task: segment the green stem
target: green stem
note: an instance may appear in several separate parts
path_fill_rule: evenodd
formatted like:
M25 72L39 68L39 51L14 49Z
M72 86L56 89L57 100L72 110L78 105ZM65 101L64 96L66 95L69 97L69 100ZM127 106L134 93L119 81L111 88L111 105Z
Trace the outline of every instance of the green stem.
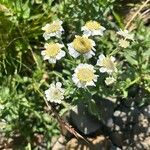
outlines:
M119 52L121 50L119 49L118 48L118 47L112 51L109 55L110 56L111 56Z
M139 82L141 79L141 77L137 77L136 79L131 82L124 88L125 90L134 84Z
M64 49L70 60L72 60L74 63L74 58L71 57L69 53L68 55L68 49L64 43L63 43L62 39L58 39L59 43L63 44L64 45Z
M64 82L65 82L65 80L59 72L55 71L52 71L48 74L53 75L54 75L58 77Z

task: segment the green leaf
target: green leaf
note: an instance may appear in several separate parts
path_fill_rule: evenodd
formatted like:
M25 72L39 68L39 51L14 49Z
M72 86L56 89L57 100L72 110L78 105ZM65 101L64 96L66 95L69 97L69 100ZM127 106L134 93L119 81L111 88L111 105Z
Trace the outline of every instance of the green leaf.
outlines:
M30 13L29 0L27 0L23 6L22 8L23 12L23 16L21 16L25 19L29 18L30 17Z
M129 93L125 90L123 90L123 98L127 98L128 94Z
M99 116L97 107L96 103L92 98L89 102L89 107L88 108L90 113L94 115L95 116Z
M150 49L146 50L143 54L143 57L150 57Z
M114 12L116 11L112 11L112 12L114 16L114 17L118 23L120 27L120 28L124 28L124 26L122 22L121 17L116 13Z
M127 61L128 62L132 65L138 65L138 61L133 57L131 56L134 56L130 53L126 53L128 52L124 53L124 55Z

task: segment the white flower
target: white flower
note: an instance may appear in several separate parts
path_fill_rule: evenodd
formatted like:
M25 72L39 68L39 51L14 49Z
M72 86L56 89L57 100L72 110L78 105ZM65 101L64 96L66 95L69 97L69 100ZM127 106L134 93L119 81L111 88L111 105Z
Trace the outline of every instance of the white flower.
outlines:
M50 39L50 37L54 37L55 36L59 38L64 30L62 27L62 22L63 21L58 20L54 21L50 24L46 24L43 28L42 26L42 30L46 31L45 32L43 35L43 36L45 39L46 40Z
M102 53L99 57L98 62L97 60L97 65L100 66L100 70L99 68L100 72L105 73L103 72L107 72L109 74L110 74L117 71L116 65L115 62L115 58L113 56L107 57L105 57Z
M75 38L72 43L68 44L68 46L69 54L75 58L76 58L80 55L81 55L85 56L83 57L88 59L90 58L94 55L96 54L92 51L95 51L94 45L95 47L95 43L94 41L90 39L86 36L82 35L84 36L75 36Z
M65 47L61 44L57 43L48 43L50 44L46 43L44 46L45 50L42 51L41 54L42 55L44 60L48 60L50 64L51 63L56 63L56 60L60 60L61 58L65 56L65 51L61 50L62 47Z
M129 41L124 40L126 39L120 39L119 42L119 46L125 48L129 47L129 43L130 45Z
M99 25L101 24L96 21L89 21L87 22L86 23L81 29L82 32L83 30L83 34L89 36L99 35L103 36L103 32L106 30L103 26Z
M112 77L107 77L105 80L106 85L110 85L114 83L116 80Z
M134 40L134 35L133 34L129 34L129 31L128 30L124 30L124 31L120 29L117 33L118 34L122 36L126 39Z
M63 85L59 82L58 81L55 85L54 83L50 84L50 88L47 90L45 92L46 97L47 101L54 102L60 104L64 98L64 89L60 87Z
M77 87L82 88L86 88L88 86L95 86L95 83L93 83L97 81L97 79L98 75L93 74L97 71L94 70L94 66L93 66L89 64L79 64L75 69L74 73L72 77L73 82L75 83Z

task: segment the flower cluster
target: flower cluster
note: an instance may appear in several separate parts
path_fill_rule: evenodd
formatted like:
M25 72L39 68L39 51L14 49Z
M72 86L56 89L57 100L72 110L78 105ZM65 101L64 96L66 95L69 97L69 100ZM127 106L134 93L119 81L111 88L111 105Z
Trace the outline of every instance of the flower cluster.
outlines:
M103 32L106 30L103 26L99 25L101 24L96 21L90 21L86 22L86 24L80 29L82 30L84 35L90 36L99 35L103 36Z
M64 47L64 45L57 43L46 43L44 46L45 50L42 51L41 54L42 55L44 60L48 60L50 64L51 63L56 63L56 60L60 60L61 58L65 56L65 52L62 50L60 49Z
M81 57L87 60L94 56L95 56L96 48L95 49L96 44L92 38L94 36L99 36L97 35L103 36L105 30L106 30L99 22L95 21L89 21L85 23L85 24L81 29L82 32L83 30L83 35L76 35L72 42L68 44L66 48L65 44L61 44L58 42L47 42L44 46L45 49L41 52L42 55L44 60L48 60L50 64L51 63L55 63L62 58L65 57L66 53L69 53L75 60L79 57ZM97 62L94 66L90 64L84 62L88 62L86 61L82 62L75 67L74 72L72 76L72 80L77 87L80 88L86 88L89 86L96 86L96 83L100 74L101 73L105 73L107 76L104 81L106 85L110 85L114 83L116 81L117 65L116 61L114 56L109 55L105 56L105 55L101 53L98 58ZM47 24L41 29L45 31L44 35L42 36L46 39L44 40L48 40L52 37L57 39L56 40L61 37L62 33L64 30L62 26L62 21L57 20L57 21L52 22L51 24ZM45 91L45 94L48 101L57 103L61 103L61 102L64 97L64 89L61 88L62 84L59 82L55 83L57 84L52 83L49 89ZM119 45L125 48L130 44L127 40L133 40L133 35L129 34L127 30L121 31L123 30L121 30L116 33L123 37L119 42ZM68 51L61 50L64 48L68 50ZM96 72L98 67L99 72L100 73Z
M45 91L45 93L47 101L54 102L60 104L61 102L64 98L64 89L60 87L63 85L59 82L55 83L57 84L52 83L49 88L49 89Z
M95 72L94 68L95 67L89 64L79 64L75 69L72 79L73 81L77 86L77 87L82 88L84 88L88 86L95 86L95 83L93 83L97 81L97 79L98 75L95 75L96 70Z
M43 36L45 39L46 40L50 39L50 37L55 37L55 36L59 38L61 37L62 33L64 30L62 27L62 21L58 20L54 21L50 24L47 24L43 27L42 28L43 32L44 30L45 32L43 35Z
M82 55L86 58L88 58L86 59L93 57L91 56L95 55L94 51L95 51L94 45L95 47L95 42L86 36L84 35L82 36L75 36L75 38L72 43L68 44L68 47L69 53L72 57L76 58L81 55Z
M57 60L59 60L64 57L66 53L61 49L65 46L63 44L51 42L49 42L44 45L45 50L42 51L41 54L42 55L44 60L48 60L49 62L50 63L55 64ZM62 33L64 30L62 26L62 21L58 20L56 20L49 24L47 24L41 29L45 31L43 35L43 36L45 40L49 40L52 37L60 38L62 34Z
M127 30L121 30L121 29L116 33L122 37L119 41L119 46L125 48L127 48L128 47L130 43L129 40L133 40L132 41L134 40L134 35L129 33L129 31Z

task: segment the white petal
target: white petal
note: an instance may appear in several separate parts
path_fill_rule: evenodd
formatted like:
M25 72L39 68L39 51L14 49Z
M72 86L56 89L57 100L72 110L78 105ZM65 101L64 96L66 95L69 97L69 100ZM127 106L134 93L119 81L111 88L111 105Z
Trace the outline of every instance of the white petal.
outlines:
M92 49L93 51L97 51L96 50L93 46Z
M50 84L50 89L55 89L56 87L54 83Z
M60 100L56 100L53 102L60 104L63 102Z
M49 93L49 89L45 91L46 96L48 93Z
M90 39L90 40L92 44L92 46L93 46L97 45L95 43L95 41L94 41Z
M53 22L60 23L58 24L62 25L63 21L61 20L56 20Z
M121 31L127 34L130 32L127 30L123 30L125 31Z
M105 56L102 54L99 55L99 59L101 62L104 58L105 60Z
M62 84L61 82L57 82L56 84L56 88L61 88Z
M69 54L75 58L76 58L81 54L77 52L74 48L70 47L68 47L69 53Z
M113 63L116 59L114 58L116 57L111 56L110 58Z
M92 57L92 56L96 54L92 51L88 51L90 52L83 54L84 58L88 59Z
M75 84L79 82L79 80L75 75L75 73L72 78L72 79Z
M91 82L87 82L87 84L85 85L90 86L95 86L95 84L92 80Z
M103 35L101 32L101 30L94 30L92 33L93 37L95 35Z
M59 60L63 57L65 56L65 52L61 50L58 54L57 53L56 59Z
M115 79L112 77L107 77L105 80L106 85L110 85L115 82Z
M93 34L92 33L90 30L84 30L83 35L86 35L87 37Z
M99 66L103 66L102 63L105 58L106 58L102 53L101 55L100 53L99 58L97 62L98 67Z
M103 73L108 71L107 70L107 69L103 67L102 67L98 70L101 70L99 71Z
M99 33L102 37L104 33L103 34L103 30L100 30Z
M42 52L41 50L41 55L44 55L42 56L46 55L46 51L44 49Z
M98 78L98 75L95 75L94 80L92 81L96 82Z
M85 26L83 26L82 28L81 26L81 31L84 31L85 30Z
M134 40L134 36L135 35L131 34L127 36L127 39Z
M101 30L104 31L106 30L106 28L102 26L101 25Z
M49 33L50 38L51 37L56 36L56 32L52 33Z
M56 63L56 59L54 58L49 58L48 62L49 60L49 63L55 64L53 63Z
M48 43L45 43L44 46L45 50L49 45Z
M59 31L57 32L56 32L55 36L59 38L61 37L62 33L63 32Z
M109 74L113 74L111 73L115 70L107 69L106 68L106 72Z
M42 58L45 60L48 60L50 57L46 55Z
M50 35L46 33L44 33L43 36L45 40L46 40L50 39Z
M49 29L50 24L46 24L43 28L42 26L42 30L44 30L45 31L48 27Z
M79 82L77 84L78 89L79 88L86 88L86 84Z
M61 50L60 52L62 57L64 57L66 54L66 52Z
M60 49L64 47L64 44L59 44Z

